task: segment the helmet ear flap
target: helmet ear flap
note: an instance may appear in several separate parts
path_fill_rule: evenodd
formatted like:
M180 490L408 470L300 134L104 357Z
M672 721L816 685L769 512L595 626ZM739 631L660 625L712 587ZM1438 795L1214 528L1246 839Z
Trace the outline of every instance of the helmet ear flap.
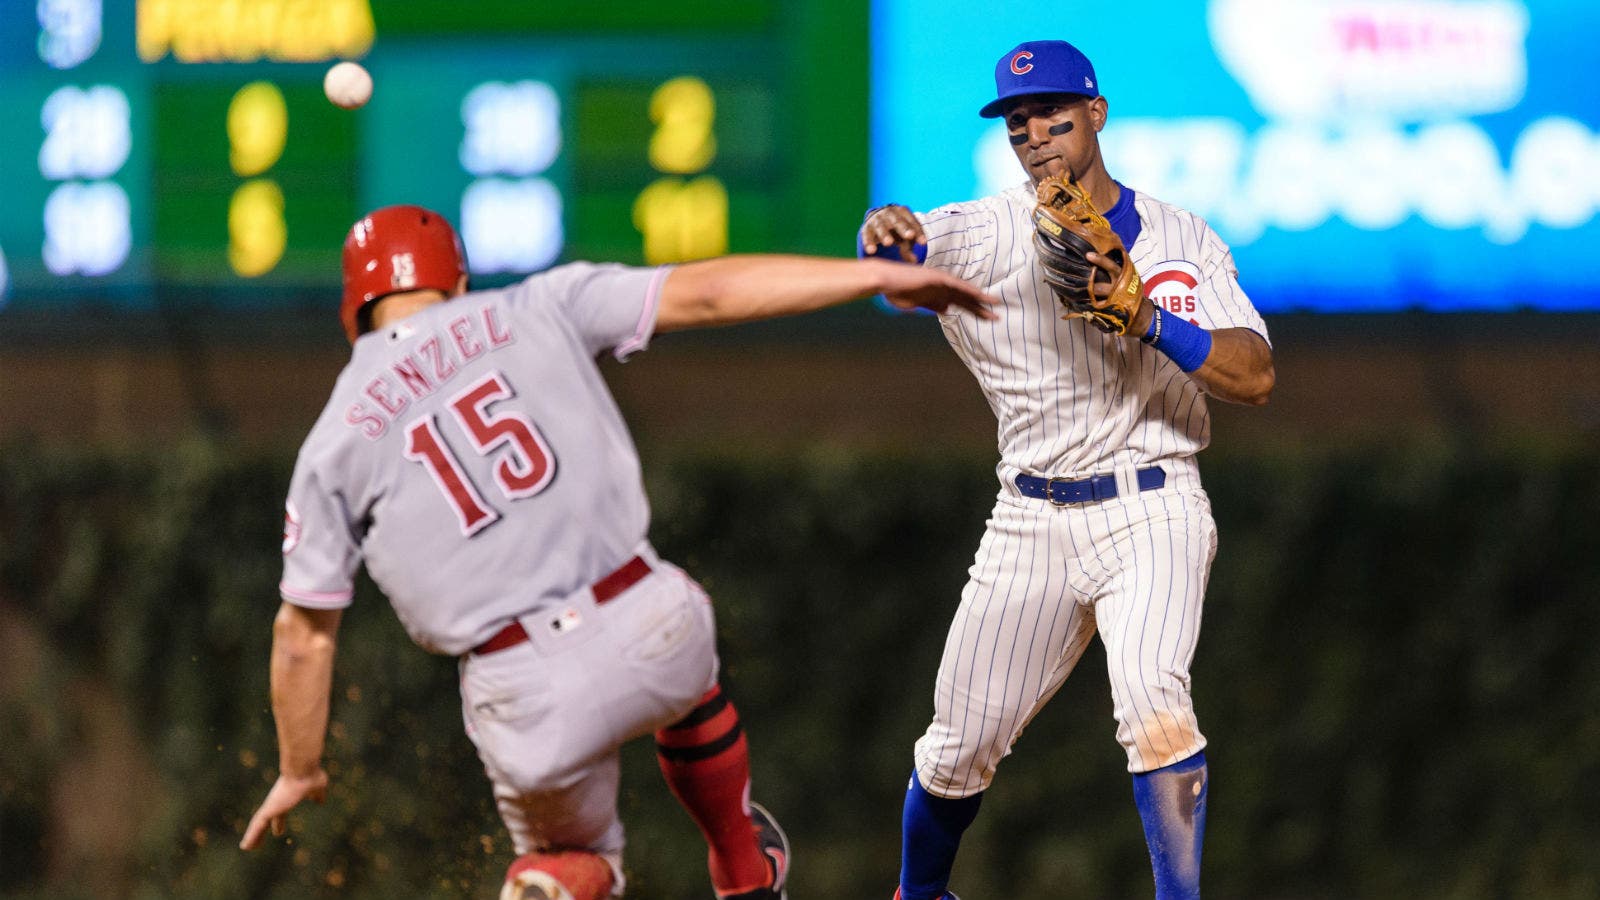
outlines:
M347 235L342 256L343 287L340 320L351 343L370 328L371 303L387 295L406 291L432 289L453 297L467 271L465 255L456 232L442 215L420 206L402 205L378 208L354 224Z

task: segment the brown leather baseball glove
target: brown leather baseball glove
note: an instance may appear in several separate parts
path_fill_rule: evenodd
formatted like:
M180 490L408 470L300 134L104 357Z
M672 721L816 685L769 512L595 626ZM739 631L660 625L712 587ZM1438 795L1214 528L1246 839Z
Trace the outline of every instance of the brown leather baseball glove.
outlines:
M1103 215L1095 207L1084 188L1067 174L1045 178L1036 188L1035 243L1045 279L1067 311L1063 318L1084 317L1103 331L1125 334L1142 301L1142 282L1121 241ZM1107 270L1085 259L1089 252L1096 252L1121 268L1105 297L1096 291L1097 281L1103 286L1111 276Z

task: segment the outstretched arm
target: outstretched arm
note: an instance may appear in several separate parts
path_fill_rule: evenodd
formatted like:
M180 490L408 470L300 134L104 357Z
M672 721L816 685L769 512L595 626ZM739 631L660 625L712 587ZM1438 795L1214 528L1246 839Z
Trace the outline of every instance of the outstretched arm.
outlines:
M268 826L276 836L284 833L284 816L307 797L322 803L329 780L321 761L329 714L333 662L342 610L313 610L284 602L274 622L274 638L270 666L271 700L278 733L280 775L249 823L239 846L246 851L256 847Z
M739 323L806 313L881 293L892 303L903 308L921 307L942 313L954 307L984 318L997 318L990 306L994 300L964 281L937 270L876 259L861 260L785 255L734 255L679 265L669 273L662 289L655 331L660 332Z

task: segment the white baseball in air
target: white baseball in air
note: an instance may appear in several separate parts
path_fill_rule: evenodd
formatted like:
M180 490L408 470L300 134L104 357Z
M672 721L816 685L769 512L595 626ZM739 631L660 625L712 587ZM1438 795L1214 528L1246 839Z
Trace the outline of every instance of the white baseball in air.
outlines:
M347 109L356 109L366 104L372 95L373 83L371 76L365 68L358 63L351 61L342 61L329 68L324 78L324 91L329 100L337 106Z

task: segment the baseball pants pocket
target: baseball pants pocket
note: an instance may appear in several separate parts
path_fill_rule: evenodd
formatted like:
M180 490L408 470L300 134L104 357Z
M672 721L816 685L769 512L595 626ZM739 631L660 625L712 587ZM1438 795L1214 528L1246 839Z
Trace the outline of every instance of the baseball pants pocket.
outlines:
M536 670L545 661L534 659L533 647L525 644L487 657L474 658L468 662L462 683L463 698L469 715L475 725L480 724L514 722L544 714L554 703L549 683L536 677Z
M604 710L606 699L591 696L588 680L602 663L606 643L596 622L589 635L569 643L547 636L486 656L468 658L462 665L462 699L469 733L492 784L498 809L518 854L550 847L585 848L620 861L624 833L616 812L619 740Z
M635 688L632 703L636 727L630 729L630 736L644 735L677 721L694 707L715 681L717 667L714 618L709 601L696 583L674 567L663 563L660 570L635 588L637 596L619 596L615 611L607 610L619 660L629 670L629 681Z
M472 658L465 663L461 688L467 729L492 780L522 790L537 790L559 766L561 737L568 729L552 727L561 704L551 679L542 674L549 661L540 659L531 645L525 644L485 657Z
M677 592L664 592L652 597L642 597L632 614L632 620L624 633L619 635L625 656L634 662L649 665L692 649L697 629L696 610L680 596L674 596Z

